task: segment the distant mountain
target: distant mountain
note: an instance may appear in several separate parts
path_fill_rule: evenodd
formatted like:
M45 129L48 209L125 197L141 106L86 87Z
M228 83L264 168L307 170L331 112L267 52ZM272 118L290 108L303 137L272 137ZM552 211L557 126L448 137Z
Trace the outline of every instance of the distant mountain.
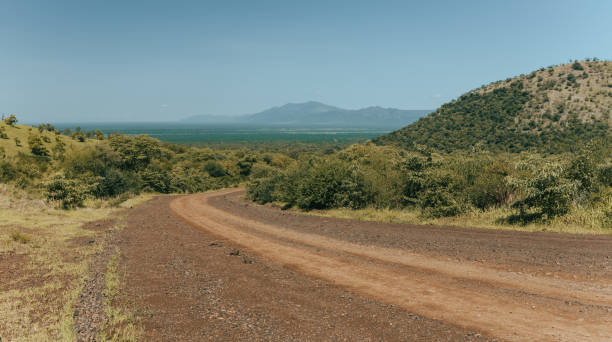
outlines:
M396 128L404 126L431 112L430 110L402 110L391 108L371 107L355 110L344 109L313 101L302 103L290 103L279 107L275 107L255 114L231 117L215 116L194 116L183 120L183 122L214 123L240 123L257 125L278 126L341 127L367 127Z
M473 90L442 106L438 110L410 125L384 136L373 139L374 143L385 145L397 145L411 150L421 145L440 151L470 150L474 146L479 145L493 151L517 152L531 150L556 153L581 147L590 140L596 138L612 142L612 61L589 61L591 60L539 69L528 74L493 83Z

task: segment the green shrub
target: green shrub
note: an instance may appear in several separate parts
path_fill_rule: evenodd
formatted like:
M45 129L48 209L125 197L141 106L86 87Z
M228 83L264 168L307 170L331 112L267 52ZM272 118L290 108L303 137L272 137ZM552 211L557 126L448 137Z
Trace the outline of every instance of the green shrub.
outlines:
M419 192L417 201L418 205L426 216L433 217L444 217L457 215L464 210L456 197L461 193L457 191L460 187L461 180L457 177L446 170L433 170L426 174L424 180L422 190Z
M140 172L139 175L142 180L142 186L144 191L150 191L162 193L171 193L173 189L172 190L171 183L171 178L168 172L164 170L157 168L150 168Z
M9 139L8 134L7 134L4 126L1 126L0 129L0 139Z
M12 114L5 118L4 117L4 121L8 126L12 126L15 125L18 121L15 115L13 114Z
M122 169L129 170L141 170L147 167L152 160L157 159L161 157L161 148L159 140L154 139L144 135L133 137L118 134L114 134L109 139L111 148L119 154L120 165Z
M536 209L542 217L549 219L568 213L578 190L579 182L570 180L564 177L564 170L560 165L553 163L548 163L541 169L537 170L533 177L524 183L527 196L522 200L516 203L514 207Z
M225 169L219 162L215 161L209 161L204 165L204 169L211 177L215 177L215 178L224 176L227 174Z
M487 209L491 207L496 207L509 204L515 196L517 188L505 180L513 172L507 160L505 160L487 161L479 171L478 175L469 186L465 189L466 195L470 202L476 207L483 210Z
M571 66L573 70L584 70L584 67L577 61L576 61L571 65L573 66Z
M462 212L461 206L459 204L444 188L428 188L421 193L419 197L419 204L425 216L435 218L455 216Z
M599 167L598 172L598 179L600 183L606 186L612 187L612 165L604 165Z
M59 201L63 209L68 209L82 206L84 201L86 198L89 191L88 186L75 179L69 179L62 175L56 175L47 182L46 185L47 199L55 201Z
M253 180L247 184L247 198L256 202L262 204L273 202L276 200L276 196L274 194L276 188L276 184L279 182L278 178L271 177L269 178L262 178Z
M28 144L32 153L33 154L37 156L46 156L50 155L48 150L44 144L40 136L36 134L30 134L28 138Z
M98 177L97 185L94 190L95 197L114 197L129 191L137 191L139 184L137 178L127 173L124 173L117 169L111 168L104 169L103 176Z

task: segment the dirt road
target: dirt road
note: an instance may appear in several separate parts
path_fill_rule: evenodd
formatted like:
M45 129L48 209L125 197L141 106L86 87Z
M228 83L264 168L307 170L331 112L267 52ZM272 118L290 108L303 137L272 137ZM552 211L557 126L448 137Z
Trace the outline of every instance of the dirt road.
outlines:
M568 236L553 234L538 234L394 225L372 224L288 214L277 210L250 205L240 200L243 190L226 190L213 193L180 197L171 202L172 211L194 226L268 260L350 291L356 294L400 307L410 312L476 332L481 335L508 341L612 341L612 240L608 237ZM429 246L424 249L400 244L403 239Z

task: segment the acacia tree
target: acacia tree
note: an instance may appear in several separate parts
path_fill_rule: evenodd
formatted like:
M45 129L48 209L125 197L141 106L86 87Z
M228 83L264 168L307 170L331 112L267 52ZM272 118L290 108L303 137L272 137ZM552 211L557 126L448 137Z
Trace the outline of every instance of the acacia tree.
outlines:
M4 121L7 125L12 126L18 122L17 118L16 117L14 114L12 114L5 118L4 117Z

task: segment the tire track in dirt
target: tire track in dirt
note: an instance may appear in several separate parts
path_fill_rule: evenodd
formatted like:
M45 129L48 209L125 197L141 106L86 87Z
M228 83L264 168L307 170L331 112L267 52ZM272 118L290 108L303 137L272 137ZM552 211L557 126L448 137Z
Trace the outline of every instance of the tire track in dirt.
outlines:
M516 274L474 264L453 262L393 249L360 245L313 234L307 234L247 219L215 208L207 203L208 199L241 190L225 190L219 192L181 197L170 203L173 211L193 225L245 247L262 256L311 276L326 280L360 294L401 306L413 312L483 332L507 340L593 341L612 340L612 320L609 313L612 300L611 284L593 283ZM504 295L504 291L521 293L547 301L547 305L535 307L525 300L524 296ZM594 306L594 310L571 310L566 305L567 301L581 305ZM314 251L301 245L311 246L323 251ZM468 285L458 286L462 281Z

